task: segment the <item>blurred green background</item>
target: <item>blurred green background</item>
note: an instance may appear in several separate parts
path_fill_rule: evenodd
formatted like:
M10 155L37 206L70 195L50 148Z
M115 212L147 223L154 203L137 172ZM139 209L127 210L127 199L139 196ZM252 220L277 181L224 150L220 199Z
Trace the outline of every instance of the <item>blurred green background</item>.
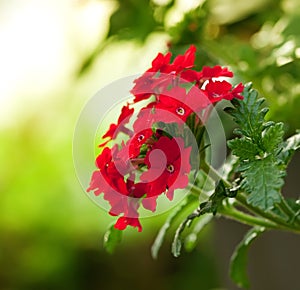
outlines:
M150 246L165 216L143 220L143 234L130 229L125 233L123 242L114 255L105 254L102 245L103 234L110 222L114 220L87 198L76 177L72 159L72 138L78 116L86 101L105 85L121 77L143 72L159 51L165 52L169 46L174 55L183 52L191 42L198 47L197 66L219 64L229 66L236 74L236 81L252 81L271 107L269 118L286 122L288 135L300 126L300 5L298 0L254 0L250 1L218 0L176 0L103 0L1 0L0 5L0 163L0 290L25 289L164 289L236 289L227 276L230 253L248 228L228 221L218 220L201 234L199 244L194 252L185 254L178 259L172 258L169 250L171 237L164 246L158 260L154 262L150 256ZM299 237L290 234L273 232L267 234L256 243L250 253L249 270L254 290L298 289ZM285 191L287 195L298 196L299 153L290 166ZM224 117L224 122L230 127L229 118Z

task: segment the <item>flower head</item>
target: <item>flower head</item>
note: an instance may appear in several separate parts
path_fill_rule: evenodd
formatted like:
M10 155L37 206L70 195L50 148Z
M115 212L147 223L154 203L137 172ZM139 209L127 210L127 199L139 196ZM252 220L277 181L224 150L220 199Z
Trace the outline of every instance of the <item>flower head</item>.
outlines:
M171 53L159 53L153 61L151 67L140 77L135 80L131 93L134 97L132 101L123 107L116 123L111 124L108 130L102 138L107 140L99 146L103 149L96 159L96 169L92 175L88 191L93 191L96 196L103 194L103 198L110 204L109 214L118 218L115 224L116 229L123 230L129 226L142 230L139 212L141 206L153 212L157 210L157 196L166 195L169 200L173 200L174 190L186 188L189 181L188 177L192 169L191 162L195 159L191 155L193 145L186 133L186 127L195 134L196 144L202 144L203 128L212 106L223 99L230 100L234 98L241 99L244 87L241 83L234 87L225 78L232 78L234 73L218 65L211 67L205 66L200 70L195 69L195 59L196 47L191 45L184 54L176 56L173 62L171 62ZM129 128L129 122L138 106L137 119L132 122L132 129ZM142 106L135 105L140 101L149 99L147 104ZM127 138L120 141L117 137L121 131ZM112 147L107 147L108 142L113 140L116 144Z

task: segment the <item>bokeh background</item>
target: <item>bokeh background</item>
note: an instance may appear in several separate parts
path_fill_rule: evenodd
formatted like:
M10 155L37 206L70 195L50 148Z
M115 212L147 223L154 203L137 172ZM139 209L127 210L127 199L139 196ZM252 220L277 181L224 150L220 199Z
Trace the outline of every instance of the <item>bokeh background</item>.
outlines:
M158 52L165 52L168 46L175 55L182 52L192 43L198 47L197 66L219 64L229 66L236 74L236 81L252 82L271 107L268 117L287 123L287 136L300 126L300 5L298 0L255 0L249 1L216 0L0 0L0 235L0 290L69 289L140 289L174 290L181 289L236 289L227 276L230 254L248 228L230 221L218 219L201 233L198 246L192 253L185 253L177 260L170 255L170 234L157 261L152 260L149 249L166 215L144 220L144 233L137 233L135 229L126 230L123 242L113 256L103 250L103 234L113 219L89 200L76 177L72 159L72 139L77 119L84 104L102 87L119 78L144 71ZM253 290L300 289L299 283L300 237L282 232L269 232L259 239L250 251L249 272ZM297 197L300 193L298 183L300 158L298 153L291 163L284 190L286 195ZM223 116L225 127L232 127L228 117Z

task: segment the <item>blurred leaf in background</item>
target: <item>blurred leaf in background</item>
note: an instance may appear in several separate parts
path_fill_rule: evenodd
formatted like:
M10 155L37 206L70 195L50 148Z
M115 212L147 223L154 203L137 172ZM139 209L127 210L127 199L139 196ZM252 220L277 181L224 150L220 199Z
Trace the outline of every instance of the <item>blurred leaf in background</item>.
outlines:
M300 56L299 31L300 6L297 0L258 0L249 2L245 1L221 0L202 0L185 2L180 0L174 1L130 1L117 1L116 9L110 17L110 28L105 41L100 44L101 50L97 47L93 54L85 60L81 69L81 73L91 65L106 44L108 45L113 41L130 41L143 43L152 35L158 32L165 34L168 39L168 44L175 55L184 51L188 45L192 43L198 45L201 56L199 66L206 65L220 64L232 67L239 78L246 82L252 81L254 85L269 102L271 107L270 118L287 122L289 126L289 132L294 131L300 124L295 107L299 107L300 103L298 78L299 80L299 60Z

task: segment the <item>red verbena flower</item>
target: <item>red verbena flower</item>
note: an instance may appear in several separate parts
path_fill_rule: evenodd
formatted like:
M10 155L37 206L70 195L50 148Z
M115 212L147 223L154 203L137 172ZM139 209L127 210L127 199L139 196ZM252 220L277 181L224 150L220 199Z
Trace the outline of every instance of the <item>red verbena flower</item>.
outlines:
M208 82L203 91L206 93L210 101L213 103L217 102L223 99L230 100L234 99L232 98L237 98L241 99L243 98L241 94L244 88L245 87L241 84L240 84L234 88L232 86L230 83L224 80L225 81L212 81Z
M115 225L114 226L116 229L123 230L127 228L127 226L137 227L139 232L143 231L142 230L142 227L138 218L132 218L124 216L123 217L119 217Z
M128 122L130 118L133 114L134 113L134 109L133 108L129 108L129 104L128 104L124 106L123 105L120 116L119 116L117 124L111 124L108 130L102 137L103 139L108 138L110 138L108 140L103 143L99 145L99 147L103 147L104 146L111 140L115 138L119 132L129 133L129 131L124 125Z
M145 129L141 131L139 131L128 141L128 150L129 156L128 156L130 159L135 158L140 154L140 152L142 145L144 145L153 135L154 134L152 129ZM127 151L127 148L125 148L126 149Z
M173 63L170 63L171 56L170 52L165 55L159 53L152 63L152 67L145 72L141 77L135 80L135 84L131 92L135 96L134 103L144 100L148 98L152 95L159 94L163 90L173 83L176 78L179 77L182 72L194 66L196 47L192 45L183 55L179 55L174 59Z
M173 138L171 139L163 135L152 147L151 150L147 152L145 159L145 163L149 169L141 175L141 180L145 183L149 184L149 191L143 201L143 206L154 211L156 207L156 198L162 193L166 193L167 197L172 201L175 188L185 188L188 183L188 178L187 174L190 172L191 168L189 160L190 157L191 147L185 148L183 138ZM150 205L146 198L152 197Z
M184 189L188 184L188 177L192 168L191 164L193 157L191 153L193 145L189 137L185 136L186 132L184 124L197 136L196 144L201 144L202 130L213 105L222 100L243 99L242 94L244 87L241 83L233 87L225 78L232 78L234 73L218 65L212 67L204 66L200 71L195 69L195 57L196 47L191 45L183 55L179 55L171 62L171 53L159 53L152 62L152 66L140 77L135 80L131 93L134 97L133 101L124 105L116 124L111 124L108 130L103 136L106 141L100 145L103 149L96 159L96 169L92 175L88 191L93 191L96 196L103 194L103 198L110 204L109 214L118 218L115 224L116 229L123 230L129 226L142 230L140 222L140 206L154 212L157 206L157 199L161 194L166 195L168 199L172 201L175 189ZM136 102L149 99L146 105L138 107L139 111L136 118L132 123L132 131L128 124L137 106ZM110 148L106 146L109 141L115 140L120 132L124 133L124 139Z

